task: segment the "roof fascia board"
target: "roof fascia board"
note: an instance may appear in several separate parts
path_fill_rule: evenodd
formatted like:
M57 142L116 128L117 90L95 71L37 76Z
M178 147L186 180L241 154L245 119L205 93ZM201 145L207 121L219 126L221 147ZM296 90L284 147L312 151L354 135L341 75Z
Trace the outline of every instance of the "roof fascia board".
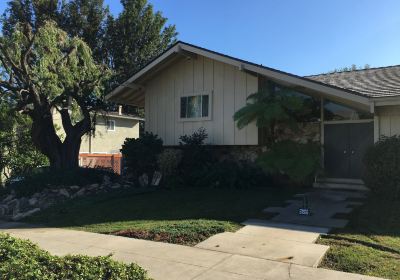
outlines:
M274 71L262 66L260 66L214 52L194 46L179 42L149 64L130 78L124 83L108 94L106 98L108 99L120 92L123 88L135 86L139 88L141 87L137 85L131 85L134 81L151 70L154 67L172 54L177 53L188 52L203 56L228 64L235 66L244 71L245 70L263 75L273 79L299 87L306 88L321 93L332 96L355 103L359 104L365 107L369 108L370 104L369 98L357 95L341 89L330 86L291 74L278 71L279 70Z
M372 97L371 102L373 102L376 107L385 106L391 106L400 105L400 96L393 96L391 97L379 97L373 98Z

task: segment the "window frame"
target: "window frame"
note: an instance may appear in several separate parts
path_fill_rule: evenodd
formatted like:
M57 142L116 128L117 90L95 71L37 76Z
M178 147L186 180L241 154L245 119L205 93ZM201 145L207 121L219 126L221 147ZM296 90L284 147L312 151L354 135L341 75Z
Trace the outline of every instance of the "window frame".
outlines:
M213 91L202 91L204 92L199 92L187 93L180 95L177 102L178 102L177 111L178 117L180 122L184 122L203 121L208 121L212 120L212 101ZM204 117L191 117L193 118L187 117L185 118L181 117L181 99L185 97L187 97L204 96L202 95L208 95L208 116Z
M116 128L115 124L116 124L115 120L106 120L106 130L108 131L112 131L112 132L116 131L115 127ZM113 129L110 129L109 127L109 123L113 122L111 123L113 123Z

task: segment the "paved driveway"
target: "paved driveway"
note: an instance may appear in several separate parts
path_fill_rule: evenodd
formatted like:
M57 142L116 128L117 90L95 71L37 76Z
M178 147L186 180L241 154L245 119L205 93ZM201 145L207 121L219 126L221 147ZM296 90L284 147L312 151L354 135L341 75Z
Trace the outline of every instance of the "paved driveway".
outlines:
M338 279L361 280L380 279L365 276L321 269L314 267L326 248L321 245L312 244L323 228L317 228L294 226L287 224L265 224L261 221L250 221L248 225L236 233L230 233L228 238L217 235L201 243L197 247L192 247L100 234L56 228L34 227L25 224L0 222L0 230L9 233L15 237L31 240L50 253L59 255L72 254L82 254L94 256L113 254L113 258L126 263L135 262L149 271L150 276L157 280L198 279L237 280L260 279L283 280L291 279L298 280L317 280Z

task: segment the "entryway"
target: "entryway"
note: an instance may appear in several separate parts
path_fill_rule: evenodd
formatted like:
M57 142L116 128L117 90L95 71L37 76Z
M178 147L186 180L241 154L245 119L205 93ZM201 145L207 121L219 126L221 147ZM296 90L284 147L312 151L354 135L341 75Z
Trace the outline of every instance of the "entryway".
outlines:
M331 178L362 179L364 167L363 162L363 158L366 151L369 146L374 144L373 120L364 120L357 122L326 122L324 125L324 161L325 177Z

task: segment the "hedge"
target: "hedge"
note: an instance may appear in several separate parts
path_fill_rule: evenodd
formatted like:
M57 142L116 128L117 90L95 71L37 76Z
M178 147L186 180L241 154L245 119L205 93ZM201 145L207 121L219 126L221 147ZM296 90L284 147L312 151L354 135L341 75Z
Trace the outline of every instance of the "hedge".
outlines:
M50 280L96 280L100 279L105 280L142 280L149 279L145 270L133 263L128 265L112 260L111 256L101 257L91 257L80 255L74 256L70 255L63 257L53 256L48 253L29 241L14 238L7 234L0 233L0 271L1 279L29 280L33 279Z

